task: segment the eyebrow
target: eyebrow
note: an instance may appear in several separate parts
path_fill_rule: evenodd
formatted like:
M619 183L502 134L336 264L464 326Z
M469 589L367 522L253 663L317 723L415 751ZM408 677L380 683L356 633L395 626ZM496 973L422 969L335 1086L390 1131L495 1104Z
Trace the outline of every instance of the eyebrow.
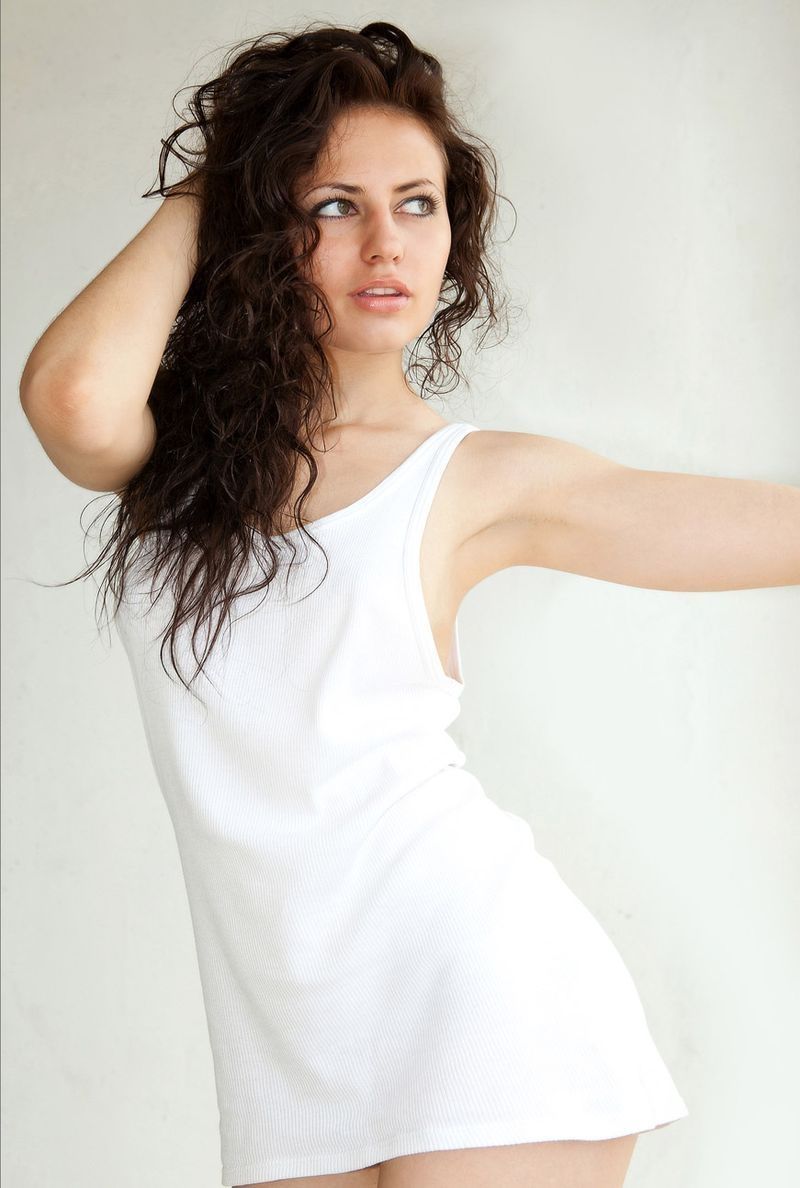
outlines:
M340 189L353 194L364 194L365 190L361 187L355 186L340 182L332 181L333 182L322 183L313 187L304 194L306 196L321 188L333 188ZM394 192L403 192L422 184L436 185L429 178L420 178L409 182L399 185L394 188Z

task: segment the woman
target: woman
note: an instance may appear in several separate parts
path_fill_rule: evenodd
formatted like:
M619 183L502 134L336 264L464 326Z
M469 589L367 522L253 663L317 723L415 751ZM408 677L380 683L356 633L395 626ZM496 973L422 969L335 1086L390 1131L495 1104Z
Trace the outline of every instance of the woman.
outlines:
M21 385L24 408L51 459L78 484L120 496L108 578L120 579L119 628L132 668L152 756L175 825L192 913L220 1107L223 1184L406 1188L548 1185L552 1188L619 1188L639 1134L684 1117L688 1111L653 1043L635 987L613 943L536 848L529 825L490 800L449 733L463 685L455 616L466 593L487 576L513 565L542 566L652 589L723 590L799 582L800 492L776 484L634 470L564 441L441 419L411 385L403 350L426 336L434 352L425 380L457 367L456 333L485 305L490 324L498 320L485 243L495 204L490 155L470 141L447 108L439 64L394 26L377 21L358 32L324 28L257 40L196 94L192 110L205 144L188 186L175 187L149 224L56 320L32 351ZM187 684L183 661L199 660Z

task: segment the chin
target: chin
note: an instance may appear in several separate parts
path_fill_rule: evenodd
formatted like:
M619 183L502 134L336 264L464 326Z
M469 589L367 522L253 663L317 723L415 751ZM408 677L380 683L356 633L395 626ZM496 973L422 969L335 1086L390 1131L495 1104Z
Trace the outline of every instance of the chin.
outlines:
M401 350L417 336L412 329L399 325L393 326L375 326L367 330L353 331L345 335L334 335L329 344L332 348L345 351L369 351L373 352Z

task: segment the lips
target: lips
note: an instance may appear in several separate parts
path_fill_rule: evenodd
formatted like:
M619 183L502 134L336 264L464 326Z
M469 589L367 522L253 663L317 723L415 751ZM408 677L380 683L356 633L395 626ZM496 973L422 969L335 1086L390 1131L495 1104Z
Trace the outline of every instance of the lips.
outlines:
M402 293L386 294L381 295L359 292L350 296L355 305L366 311L370 311L374 313L392 313L405 309L411 300L410 296Z
M398 278L392 277L370 279L348 295L355 296L362 293L368 289L381 288L392 289L405 296L411 296L409 288Z

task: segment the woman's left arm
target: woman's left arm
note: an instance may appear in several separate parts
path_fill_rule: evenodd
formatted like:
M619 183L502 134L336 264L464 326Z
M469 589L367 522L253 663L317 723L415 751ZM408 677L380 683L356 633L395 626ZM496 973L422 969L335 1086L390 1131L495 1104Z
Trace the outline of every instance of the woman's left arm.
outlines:
M716 591L800 584L800 488L765 481L613 467L602 478L596 477L582 520L574 525L572 539L587 566L607 575L615 571L624 573L627 584L677 591Z
M525 433L494 434L492 469L499 480L490 484L495 547L504 550L504 565L533 564L636 587L677 591L719 591L800 584L800 487L765 481L648 470L629 467L570 442Z

